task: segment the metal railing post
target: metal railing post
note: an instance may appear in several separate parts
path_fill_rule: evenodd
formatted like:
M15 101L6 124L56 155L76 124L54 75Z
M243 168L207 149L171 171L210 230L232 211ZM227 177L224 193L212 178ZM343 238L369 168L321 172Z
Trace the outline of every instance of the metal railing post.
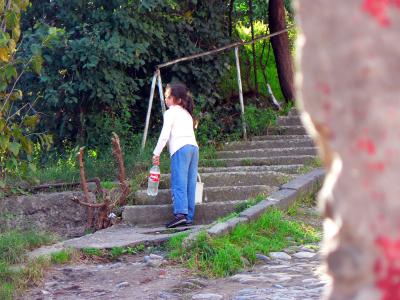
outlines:
M244 104L243 98L243 94L242 85L240 68L239 53L239 48L235 46L236 70L237 68L237 77L239 92L239 97L241 109L242 124L243 130L243 136L246 141L247 139L247 134L245 117Z
M158 68L157 71L156 70L158 77L157 75L158 81L157 79L158 85L158 87L160 99L161 103L162 113L164 113L166 109L164 98L164 94L163 90L161 76L160 71Z
M149 100L148 111L147 111L145 127L142 141L141 150L143 151L145 147L148 131L149 123L151 112L154 95L155 88L157 76L157 72L155 72L152 81L151 90Z

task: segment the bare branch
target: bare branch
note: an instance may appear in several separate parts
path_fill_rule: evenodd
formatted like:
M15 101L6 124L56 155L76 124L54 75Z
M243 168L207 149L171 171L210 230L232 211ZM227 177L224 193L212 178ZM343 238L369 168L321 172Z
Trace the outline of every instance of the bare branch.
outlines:
M84 167L83 156L83 151L84 147L79 148L79 155L78 157L79 161L80 173L82 189L83 191L86 203L92 203L89 196L88 185L86 179ZM93 210L89 205L88 210L88 228L92 227L93 214Z
M88 203L81 200L77 197L75 197L77 196L73 197L70 199L74 202L87 207L90 208L100 208L104 206L106 204L102 203Z
M126 183L125 174L125 169L123 156L120 145L120 141L118 135L115 133L113 133L112 141L113 147L113 153L115 156L118 162L119 166L119 176L120 188L122 192L122 194L119 198L117 202L120 205L125 205L126 203L126 199L129 193L129 187Z

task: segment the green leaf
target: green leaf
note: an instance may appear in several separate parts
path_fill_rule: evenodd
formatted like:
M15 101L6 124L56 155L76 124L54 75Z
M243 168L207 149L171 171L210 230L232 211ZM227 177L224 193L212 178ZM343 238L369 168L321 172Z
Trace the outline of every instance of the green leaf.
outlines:
M24 150L28 155L32 153L33 147L33 142L29 139L27 137L23 137L20 139L22 146L22 147Z
M28 165L29 169L33 172L36 172L37 170L36 166L34 165L36 164L30 163Z
M9 142L9 136L1 135L0 138L0 149L4 151L5 150L8 148Z
M14 78L15 79L17 79L18 75L17 74L16 68L12 65L7 65L5 70L6 80L9 81Z
M14 156L17 157L19 153L21 146L21 144L20 143L12 142L8 144L8 150L13 153Z
M39 115L35 115L31 116L28 116L24 118L23 123L26 126L30 128L34 128L37 124L39 120Z
M6 187L6 183L5 182L0 180L0 188L3 189Z
M12 31L12 35L13 39L17 42L19 40L21 33L20 27L19 26L15 26L17 27L14 27Z
M6 24L7 28L13 30L18 24L18 16L16 12L12 11L7 11L6 14Z
M36 73L40 75L42 69L43 59L41 55L34 55L32 59L31 66L32 68Z

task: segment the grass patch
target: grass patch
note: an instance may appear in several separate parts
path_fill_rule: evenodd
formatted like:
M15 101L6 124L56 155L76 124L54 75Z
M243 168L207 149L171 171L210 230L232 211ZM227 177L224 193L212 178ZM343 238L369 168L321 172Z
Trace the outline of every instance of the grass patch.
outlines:
M16 231L11 231L0 234L0 260L11 264L21 263L24 259L25 252L38 247L45 244L49 244L53 239L47 234L38 233L33 231L24 232Z
M110 249L85 248L81 249L81 252L86 256L90 258L94 258L96 257L103 258L111 260L114 260L118 258L123 255L134 255L144 251L145 247L144 244L138 244L138 245L131 247L114 247Z
M214 277L220 277L232 275L247 265L255 263L257 253L267 254L272 251L280 251L289 246L288 238L292 239L298 244L317 242L321 239L318 231L312 227L303 223L288 220L285 213L276 209L270 209L260 217L257 221L246 224L239 224L230 234L216 238L211 238L203 231L189 249L183 249L182 242L185 236L181 235L177 236L170 240L167 247L170 251L170 258L181 262L205 276Z
M322 163L321 159L317 157L317 158L314 159L306 163L301 167L298 170L298 171L300 174L304 174L309 172L317 168L318 168L322 167Z
M0 234L0 299L14 299L19 295L29 286L39 283L43 275L45 269L50 265L50 261L47 259L41 258L31 261L27 261L25 256L27 251L34 249L43 245L48 244L54 240L50 235L31 231L24 232L20 231L9 231ZM21 268L18 264L23 264Z
M61 250L63 251L56 252L51 254L51 262L54 264L64 264L70 261L71 261L73 255L72 251L68 250Z

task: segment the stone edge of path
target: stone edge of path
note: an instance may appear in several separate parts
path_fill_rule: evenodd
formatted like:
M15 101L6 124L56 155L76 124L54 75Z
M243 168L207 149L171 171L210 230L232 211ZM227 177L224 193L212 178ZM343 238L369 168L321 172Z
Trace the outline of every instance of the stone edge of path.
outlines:
M318 191L322 185L325 174L325 170L322 168L317 168L305 174L297 176L291 181L280 186L279 190L271 194L264 200L255 205L250 207L243 211L236 217L229 219L225 221L210 225L205 228L191 232L187 238L183 242L184 247L189 247L193 241L195 241L199 233L205 230L205 232L211 236L215 237L227 234L233 231L238 224L244 224L259 218L268 208L275 207L280 209L284 209L288 207L298 199L305 195Z

